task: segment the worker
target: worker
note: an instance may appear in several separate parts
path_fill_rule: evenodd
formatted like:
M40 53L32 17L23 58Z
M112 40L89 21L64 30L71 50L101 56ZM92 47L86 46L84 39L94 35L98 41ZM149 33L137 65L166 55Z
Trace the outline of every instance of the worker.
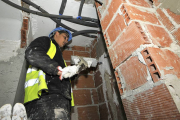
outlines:
M24 103L26 110L28 119L33 120L39 119L46 120L46 119L51 120L59 119L66 120L70 120L71 98L71 84L69 78L76 74L78 70L77 66L66 66L62 56L61 48L68 43L72 39L72 35L69 30L62 27L58 27L51 32L48 37L44 36L36 38L27 48L25 52L25 58L29 64L29 67L26 74L25 91Z

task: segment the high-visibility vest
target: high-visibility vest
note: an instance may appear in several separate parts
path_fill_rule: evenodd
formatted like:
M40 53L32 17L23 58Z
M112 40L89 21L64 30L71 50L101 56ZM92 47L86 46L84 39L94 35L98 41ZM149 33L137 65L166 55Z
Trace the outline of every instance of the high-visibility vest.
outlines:
M24 103L26 103L36 99L39 99L42 93L42 90L46 90L44 91L48 92L48 89L45 78L45 73L41 70L31 66L32 65L30 65L27 71L26 75L25 88L25 92ZM50 47L47 53L48 56L52 59L53 59L56 53L56 47L52 42L52 41L51 39ZM72 98L71 102L71 106L74 106L74 101L72 89L71 87L71 98ZM67 66L65 61L64 60L65 66Z

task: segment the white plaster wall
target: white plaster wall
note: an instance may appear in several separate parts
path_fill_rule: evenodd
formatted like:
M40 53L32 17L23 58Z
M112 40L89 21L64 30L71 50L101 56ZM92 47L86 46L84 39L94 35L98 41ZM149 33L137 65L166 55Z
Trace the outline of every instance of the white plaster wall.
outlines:
M20 31L22 23L22 13L19 9L18 11L17 9L12 7L1 1L0 2L0 29L1 27L0 32L0 40L20 40ZM10 0L16 4L20 5L20 0Z
M19 10L12 7L1 1L0 2L0 83L1 81L0 88L0 107L5 104L9 103L12 105L13 105L14 99L21 70L23 61L24 59L24 49L17 50L20 48L21 33L22 19L22 12ZM10 0L16 4L20 5L22 1L18 0Z
M22 12L19 10L10 6L7 4L1 1L0 2L0 61L8 61L10 57L14 56L18 55L17 54L16 50L20 47L21 31L22 21ZM16 4L20 5L20 0L10 0Z
M34 39L40 36L48 36L51 31L56 27L56 23L53 21L51 19L35 15L31 15L32 29L33 39ZM49 13L58 15L59 13L59 11L62 0L30 0L40 6L44 9ZM67 0L67 2L66 7L64 11L64 15L66 15L73 16L75 19L78 15L78 14L80 3L79 1L71 0ZM76 36L75 38L74 36L72 43L71 42L69 46L75 46L73 45L82 46L89 46L91 43L93 39L94 38L90 38L81 36ZM93 18L97 18L96 10L94 6L91 4L84 4L81 15L84 16ZM63 23L68 26L74 28L72 29L81 30L96 29L98 28L93 28L80 25L79 25L62 20L62 24ZM31 9L35 10L37 9L33 9L31 6Z

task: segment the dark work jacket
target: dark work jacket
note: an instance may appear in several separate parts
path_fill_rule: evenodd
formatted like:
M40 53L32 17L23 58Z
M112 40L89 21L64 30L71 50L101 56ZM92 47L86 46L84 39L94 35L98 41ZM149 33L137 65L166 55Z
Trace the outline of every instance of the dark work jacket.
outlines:
M56 53L53 59L52 59L46 54L50 47L50 40L48 37L42 36L44 37L40 37L31 42L31 43L27 48L25 52L25 58L29 64L37 68L42 70L45 74L46 72L46 81L48 89L48 93L46 94L60 94L66 98L69 99L71 99L71 87L70 80L68 79L63 79L62 81L60 80L58 75L57 74L58 70L57 67L60 66L63 68L65 67L64 61L62 55L62 53L59 46L53 38L52 42L55 44L56 48Z

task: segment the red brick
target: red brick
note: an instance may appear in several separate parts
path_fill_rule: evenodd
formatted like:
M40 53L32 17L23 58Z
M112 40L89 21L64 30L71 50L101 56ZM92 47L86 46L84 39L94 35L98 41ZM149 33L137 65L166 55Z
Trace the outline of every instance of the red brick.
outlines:
M75 83L77 88L95 88L94 83L94 81L91 75L85 75L87 76L82 75L81 74Z
M103 36L104 34L104 38L107 48L108 48L110 44L108 40L108 33L104 33Z
M72 50L82 51L85 51L85 47L79 46L74 46L73 45Z
M112 48L109 48L109 53L110 57L113 67L114 68L115 68L122 62L130 56L136 49L140 47L140 45L148 43L150 43L145 35L137 22L132 22L122 34L118 40L117 39L116 43L112 45Z
M179 79L180 77L180 71L179 73L180 69L179 67L180 65L180 58L175 54L169 50L165 49L155 48L149 47L145 49L141 52L150 70L150 72L154 82L156 82L160 80L162 76L162 72L165 76L167 74L171 74L176 75Z
M165 47L170 47L171 43L173 42L169 35L165 30L164 28L151 25L146 25L147 27L147 29L151 37L153 43L158 46Z
M92 96L94 104L98 104L98 94L96 89L92 89Z
M101 75L99 71L97 71L94 76L95 86L96 87L97 87L102 84L102 79Z
M100 6L102 6L97 2L95 2L95 4L99 18L100 20L101 18L101 14L98 8Z
M180 15L178 15L172 12L168 9L166 10L168 13L173 19L177 24L180 24Z
M122 0L115 0L111 1L111 2L106 15L101 21L102 30L105 31L111 20L114 15L119 7L123 2Z
M137 88L141 86L147 82L147 77L148 77L146 65L142 64L139 60L137 56L133 57L132 57L125 62L119 67L121 71L121 73L125 81L126 85L125 88L126 86L126 90L132 90Z
M172 23L169 19L164 13L161 9L157 9L158 15L159 13L159 18L167 29L170 31L172 31L174 29L174 25Z
M73 90L74 100L76 106L81 105L88 105L92 104L91 95L90 90L87 90L84 89L80 90Z
M108 51L111 61L112 64L114 69L116 68L116 65L117 67L120 63L116 53L115 54L115 49L114 51L113 47L109 49L108 50Z
M73 51L69 51L65 50L64 52L63 50L63 56L64 60L71 60L71 55L73 55Z
M90 47L86 47L86 50L84 51L90 52L91 48Z
M90 54L88 52L84 52L74 51L74 55L79 56L86 57L90 57Z
M98 106L89 106L87 107L79 107L77 108L78 112L78 120L100 120L99 117L98 110Z
M114 42L116 39L126 26L124 20L123 16L118 14L117 14L116 18L115 18L107 30L107 32L109 36L111 42Z
M120 78L118 74L118 71L113 72L115 73L115 75L118 87L120 94L122 95L124 91L123 90Z
M106 103L102 103L104 104L99 105L100 119L101 120L109 120L108 118L109 112L108 114L108 109L106 105Z
M145 0L129 0L129 2L135 5L146 7L149 7L150 9L151 5Z
M136 94L133 99L127 97L124 99L122 99L124 108L125 110L127 119L166 119L180 119L180 114L167 88L165 84L162 84L146 91Z
M99 103L105 102L105 100L102 86L101 86L98 88L97 89L99 99Z
M27 34L27 30L23 28L21 30L21 41L20 48L23 48L27 46L27 36L26 38Z
M24 18L23 21L23 29L28 30L28 19Z
M124 10L128 13L125 13L123 10L122 12L123 8L123 5L121 9L122 13L127 14L128 15L130 19L135 20L139 20L145 22L151 22L149 23L160 25L160 23L158 19L154 13L146 10L134 7L127 4L124 4Z
M178 42L179 46L180 44L180 28L177 29L177 30L173 32L173 35Z
M96 58L97 54L96 56L96 47L95 45L91 52L91 58Z

